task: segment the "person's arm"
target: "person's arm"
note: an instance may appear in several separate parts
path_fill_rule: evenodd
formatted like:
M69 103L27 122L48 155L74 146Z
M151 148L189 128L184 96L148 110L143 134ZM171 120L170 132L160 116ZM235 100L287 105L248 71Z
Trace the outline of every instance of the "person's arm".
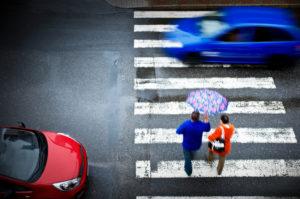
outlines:
M209 121L208 123L203 123L204 128L204 132L208 132L212 129L211 128Z
M209 118L207 112L204 116L204 122L207 123L209 122Z
M211 141L217 140L216 139L221 137L221 132L222 134L221 130L222 131L220 127L219 127L217 128L216 128L214 132L208 136L208 140Z
M184 130L186 125L186 121L184 122L177 128L176 133L179 134L183 134L184 132Z
M211 128L210 125L209 121L208 114L205 114L204 117L204 123L203 124L204 128L204 132L209 132Z

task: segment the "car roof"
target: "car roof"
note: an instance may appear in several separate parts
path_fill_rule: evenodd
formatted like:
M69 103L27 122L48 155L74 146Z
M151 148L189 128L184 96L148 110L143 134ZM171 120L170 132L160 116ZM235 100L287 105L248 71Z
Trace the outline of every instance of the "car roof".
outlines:
M245 7L240 6L238 7L227 7L222 9L223 18L225 22L231 25L244 24L242 23L253 24L262 24L287 25L292 26L296 24L295 20L293 16L289 10L281 8L269 7L261 7L255 6Z

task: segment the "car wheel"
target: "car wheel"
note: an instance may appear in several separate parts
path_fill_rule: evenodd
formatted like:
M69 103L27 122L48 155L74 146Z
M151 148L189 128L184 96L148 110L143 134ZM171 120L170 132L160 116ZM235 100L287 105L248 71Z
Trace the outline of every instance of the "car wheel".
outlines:
M202 62L202 59L200 54L195 52L192 52L188 53L184 56L183 61L183 63L190 65L194 65L198 64Z
M270 57L269 57L267 61L268 66L275 69L283 69L285 68L294 66L295 62L296 61L292 58L286 55L274 55Z

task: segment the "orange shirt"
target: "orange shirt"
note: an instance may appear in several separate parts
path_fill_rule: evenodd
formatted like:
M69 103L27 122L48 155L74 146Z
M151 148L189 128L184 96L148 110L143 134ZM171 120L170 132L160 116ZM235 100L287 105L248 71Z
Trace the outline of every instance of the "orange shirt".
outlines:
M224 152L222 152L212 151L213 150L209 149L211 151L222 156L225 156L229 154L231 150L231 140L233 133L234 135L235 128L233 124L222 124L222 126L224 130L225 144L225 148ZM208 140L211 141L213 141L219 138L221 138L222 130L220 126L217 128L216 128L214 132L208 136Z

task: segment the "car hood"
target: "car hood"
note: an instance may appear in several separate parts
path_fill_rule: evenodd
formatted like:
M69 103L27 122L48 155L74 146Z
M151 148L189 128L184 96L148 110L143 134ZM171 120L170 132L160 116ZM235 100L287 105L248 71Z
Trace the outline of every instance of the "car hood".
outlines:
M79 143L65 134L45 131L43 133L47 139L48 147L48 152L47 161L43 172L37 183L47 184L51 184L68 180L78 177L81 163L80 143Z

